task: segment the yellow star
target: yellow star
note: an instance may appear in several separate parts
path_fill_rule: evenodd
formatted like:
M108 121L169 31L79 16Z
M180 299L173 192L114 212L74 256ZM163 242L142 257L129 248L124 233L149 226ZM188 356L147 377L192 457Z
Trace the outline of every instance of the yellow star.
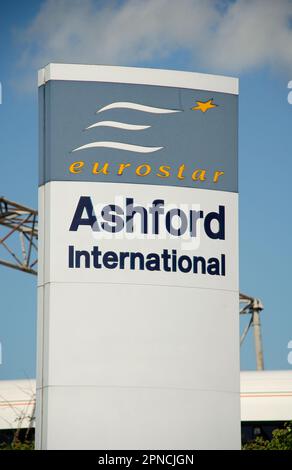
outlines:
M208 110L212 108L219 106L214 103L213 104L213 99L211 99L205 102L200 101L196 101L197 105L191 108L193 110L199 110L203 112L204 113Z

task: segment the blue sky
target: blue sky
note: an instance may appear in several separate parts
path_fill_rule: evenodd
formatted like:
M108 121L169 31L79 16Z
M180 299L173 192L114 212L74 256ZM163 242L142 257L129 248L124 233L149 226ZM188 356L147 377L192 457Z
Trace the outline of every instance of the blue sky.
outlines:
M0 110L1 192L7 198L37 208L37 187L38 143L36 70L50 61L70 61L158 67L233 75L240 78L239 146L240 220L240 287L242 292L261 298L265 307L262 316L262 325L265 365L267 369L286 369L292 367L287 361L288 351L287 346L292 337L292 324L290 292L292 256L291 243L292 219L290 215L292 165L291 152L292 107L287 100L287 83L292 80L291 31L287 25L292 9L290 0L279 0L277 14L273 14L273 2L266 0L264 9L262 0L254 0L252 8L245 0L216 2L189 0L167 3L173 5L165 12L163 24L153 21L166 7L165 0L149 0L146 7L142 0L109 2L88 0L65 0L32 1L28 2L2 2L0 26L0 78L4 98ZM1 304L0 319L0 340L2 344L3 363L0 367L0 378L34 377L35 373L36 303L36 279L32 276L0 267ZM253 338L250 333L241 350L242 369L253 369L255 365ZM198 32L194 31L198 14L204 28ZM141 21L144 15L151 25L148 32ZM183 12L176 12L174 5L179 5ZM112 30L117 31L117 38L112 38ZM106 21L109 26L102 26Z

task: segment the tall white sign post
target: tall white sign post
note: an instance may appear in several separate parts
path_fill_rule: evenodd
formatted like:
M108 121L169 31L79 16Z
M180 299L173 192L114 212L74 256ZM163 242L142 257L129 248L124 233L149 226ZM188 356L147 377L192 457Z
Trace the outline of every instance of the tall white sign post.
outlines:
M40 167L39 212L40 222L38 300L37 447L43 449L238 449L240 445L238 290L238 258L237 115L238 81L233 78L184 72L107 66L50 64L39 72L40 134Z

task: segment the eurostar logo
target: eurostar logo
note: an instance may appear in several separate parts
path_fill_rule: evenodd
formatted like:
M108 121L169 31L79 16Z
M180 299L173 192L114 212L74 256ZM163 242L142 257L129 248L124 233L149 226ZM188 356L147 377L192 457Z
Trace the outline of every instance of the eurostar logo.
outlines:
M218 107L218 105L213 102L213 99L211 99L205 102L200 101L196 101L197 105L191 108L193 110L198 110L204 113L206 112L210 109Z
M71 150L74 152L86 149L99 147L123 150L139 153L152 153L163 149L165 146L159 146L157 147L136 145L128 143L113 141L94 141L78 147ZM183 109L172 109L160 108L132 102L115 102L107 105L98 110L96 114L102 113L109 110L116 109L123 109L139 111L144 114L147 113L157 115L180 113L184 111ZM124 131L143 131L152 127L151 125L125 123L124 122L105 120L100 120L88 126L85 130L91 130L98 127L106 127L120 129ZM218 107L219 106L213 102L213 98L204 102L202 101L196 101L196 106L191 107L191 110L199 110L204 113L210 109Z
M172 147L173 139L168 149L167 133L155 131L155 127L169 124L169 133L176 135L179 143L179 136L184 134L184 129L187 119L193 121L193 132L200 136L200 121L206 121L202 118L194 119L193 110L205 113L210 109L218 107L214 102L213 98L206 101L195 101L196 105L191 107L194 103L192 96L192 101L181 101L176 110L172 107L160 107L147 103L124 101L109 102L95 111L96 118L86 124L84 129L87 142L71 150L72 153L86 152L92 149L111 149L115 152L126 152L127 158L123 161L119 161L107 154L99 153L97 162L92 152L89 156L89 163L84 159L72 162L69 166L69 173L79 175L90 170L91 175L113 178L118 177L125 177L135 182L140 178L151 178L152 183L156 178L161 181L168 178L177 180L177 185L187 178L195 182L204 182L209 180L216 184L224 175L224 171L220 168L206 168L202 165L194 166L192 157L185 162L181 161L177 167L173 166L167 159L167 152L162 153L163 157L159 158L159 153L164 150L168 151L173 158ZM151 157L155 155L158 158L152 158L147 161L139 161L138 155L147 154ZM110 136L108 141L100 136ZM167 116L172 116L176 118L168 120ZM106 114L112 111L118 114ZM130 153L135 154L131 159ZM116 116L120 119L114 120ZM132 114L133 110L137 114ZM181 134L177 130L182 130ZM188 130L192 128L188 126Z
M156 152L164 148L163 146L155 147L151 146L133 145L135 144L113 141L94 141L76 148L71 151L75 152L81 150L100 147L123 150L130 152L143 153L151 153ZM113 102L103 107L96 112L96 114L102 113L109 110L118 109L122 109L138 111L142 113L157 115L179 113L183 111L179 109L168 109L155 107L133 102ZM85 130L90 130L97 127L109 127L129 131L134 131L134 132L146 130L152 127L151 125L125 123L125 122L100 120L88 126Z

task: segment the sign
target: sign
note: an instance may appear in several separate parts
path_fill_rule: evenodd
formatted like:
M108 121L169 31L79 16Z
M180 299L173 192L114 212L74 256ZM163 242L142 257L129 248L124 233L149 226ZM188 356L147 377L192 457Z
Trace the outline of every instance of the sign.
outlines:
M38 449L235 449L240 447L238 287L237 164L237 79L185 72L106 66L50 64L39 72L40 136L39 214L40 228L38 339L38 410L37 433Z

